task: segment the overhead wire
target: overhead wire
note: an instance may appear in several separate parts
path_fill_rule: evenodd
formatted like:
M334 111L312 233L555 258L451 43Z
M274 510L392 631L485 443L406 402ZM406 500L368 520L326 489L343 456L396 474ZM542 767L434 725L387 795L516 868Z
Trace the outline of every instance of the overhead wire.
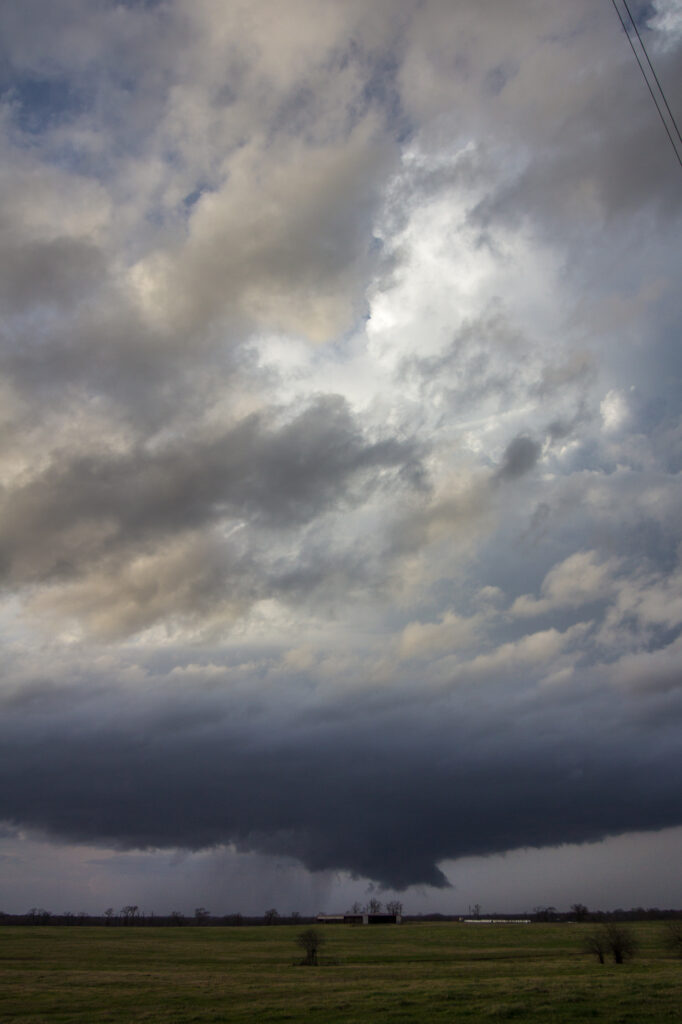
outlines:
M625 21L616 1L612 0L612 4L617 14L648 88L679 164L682 168L682 157L670 129L658 99L643 65ZM627 0L623 0L624 5L637 36L653 76L673 125L681 146L682 146L682 137L674 117L671 112L663 89L654 70L635 21L628 5Z
M662 98L671 121L675 129L677 137L682 145L682 136L678 125L674 115L668 103L665 93L650 59L643 39L640 33L636 20L632 14L627 0L622 1L634 28L642 50Z

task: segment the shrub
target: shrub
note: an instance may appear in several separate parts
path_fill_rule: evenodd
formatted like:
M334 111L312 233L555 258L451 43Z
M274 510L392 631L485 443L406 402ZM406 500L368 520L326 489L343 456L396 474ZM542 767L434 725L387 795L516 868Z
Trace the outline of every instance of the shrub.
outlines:
M296 943L304 951L305 955L302 964L316 966L318 963L318 952L324 943L324 938L315 928L309 928L299 933L296 938Z

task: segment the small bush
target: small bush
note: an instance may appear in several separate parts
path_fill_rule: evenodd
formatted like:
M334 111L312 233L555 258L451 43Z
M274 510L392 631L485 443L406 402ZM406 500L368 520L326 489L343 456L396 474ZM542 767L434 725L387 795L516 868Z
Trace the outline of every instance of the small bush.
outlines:
M296 944L304 951L305 956L301 964L314 966L318 966L318 953L320 949L324 944L325 939L315 928L309 928L299 933L296 938Z

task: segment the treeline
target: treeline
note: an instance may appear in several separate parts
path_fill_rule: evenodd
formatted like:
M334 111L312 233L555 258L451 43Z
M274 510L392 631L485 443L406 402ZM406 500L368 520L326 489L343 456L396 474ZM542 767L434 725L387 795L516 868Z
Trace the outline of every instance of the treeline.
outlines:
M71 912L55 913L42 908L32 908L24 914L10 914L0 912L0 925L83 926L123 927L206 926L290 925L311 924L315 918L302 916L297 912L282 916L274 907L259 916L250 916L234 913L214 915L204 908L197 908L191 916L178 911L172 911L168 915L142 911L137 905L128 905L117 911L110 907L100 915L83 912Z
M448 915L437 913L403 916L403 921L420 921L427 922L450 921L454 922L482 920L494 922L517 921L528 921L536 923L590 923L671 920L682 919L682 910L678 909L645 908L641 907L626 909L619 908L609 911L591 910L583 904L574 904L569 911L560 911L552 906L535 907L532 912L520 914L486 913L479 910L472 910L468 915Z
M677 919L682 916L682 911L678 909L645 908L641 907L626 909L619 908L611 911L591 910L585 905L581 903L571 905L571 909L563 913L552 906L546 907L536 907L530 916L532 920L540 922L593 922L597 923L606 922L617 922Z
M239 913L213 914L204 907L196 908L193 914L187 915L180 911L172 911L168 914L145 912L136 905L127 905L117 910L108 907L101 915L79 912L54 913L43 908L34 907L23 914L0 913L0 925L11 925L133 927L199 927L204 926L221 927L293 925L314 924L317 918L304 916L297 912L282 915L274 908L267 909L262 915L250 916ZM583 904L574 904L569 911L560 911L553 907L535 907L531 913L514 915L482 912L478 907L469 915L450 915L438 913L403 915L403 921L422 922L460 922L468 920L483 920L493 922L526 920L538 923L595 923L672 920L682 919L682 909L643 908L617 909L611 911L591 910ZM360 908L374 913L378 912L375 905ZM386 904L387 911L401 913L391 904ZM349 912L355 912L356 904Z

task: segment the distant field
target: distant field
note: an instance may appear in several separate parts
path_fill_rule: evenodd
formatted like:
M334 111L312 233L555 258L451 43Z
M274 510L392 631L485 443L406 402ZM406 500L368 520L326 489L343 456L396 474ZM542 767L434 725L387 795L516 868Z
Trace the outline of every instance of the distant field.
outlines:
M410 1022L525 1021L545 1024L594 1021L640 1024L680 1020L682 1001L682 962L670 958L663 946L664 925L649 922L633 925L642 951L630 965L602 965L580 952L587 925L527 925L405 924L401 926L325 926L324 966L300 967L294 939L301 927L158 928L0 927L0 1020L5 1024L57 1024L115 1022L122 1024L189 1024L193 1022L358 1022Z

